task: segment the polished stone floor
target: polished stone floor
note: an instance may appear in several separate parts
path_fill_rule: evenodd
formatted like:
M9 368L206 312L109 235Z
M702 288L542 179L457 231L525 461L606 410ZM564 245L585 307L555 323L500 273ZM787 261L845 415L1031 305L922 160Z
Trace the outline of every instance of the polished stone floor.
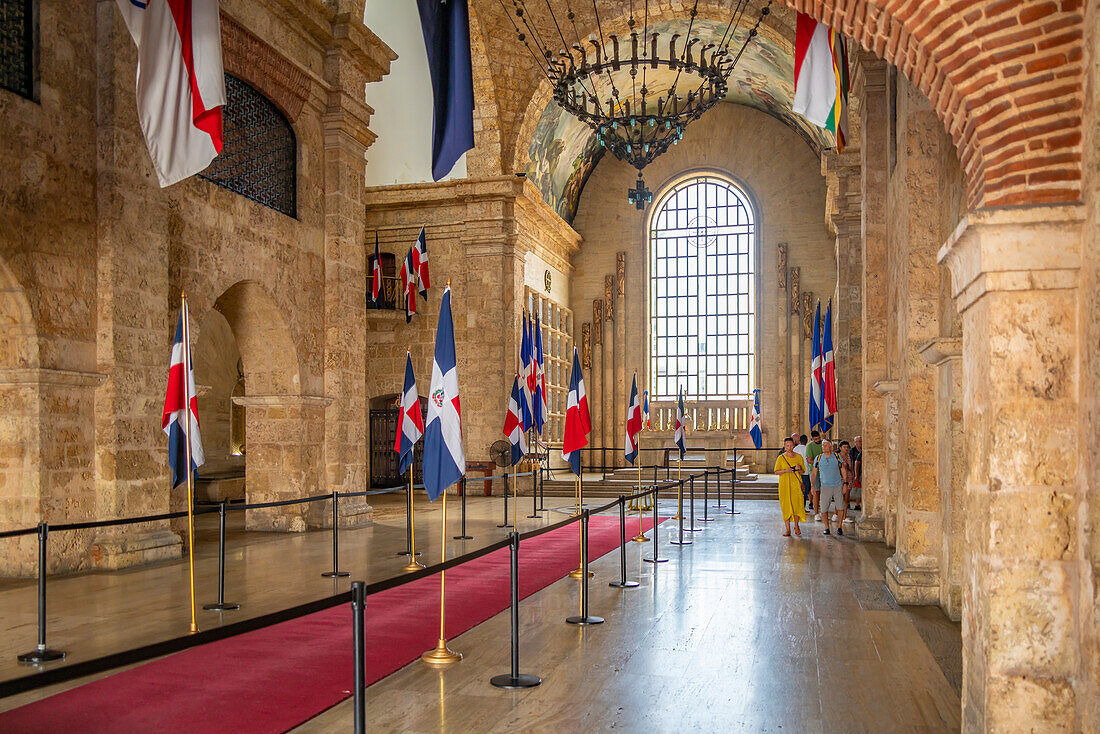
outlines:
M418 732L653 730L832 732L955 731L959 730L960 630L936 609L896 606L882 580L887 547L820 535L821 524L805 523L802 538L781 538L777 502L739 502L740 515L719 514L683 548L666 544L676 527L668 522L660 529L662 553L671 561L657 566L639 561L653 544L628 545L628 573L641 587L621 591L606 586L619 573L617 552L595 561L590 610L608 620L602 625L579 629L563 622L577 608L577 581L565 578L524 601L521 611L523 671L542 675L542 687L512 693L490 687L488 678L508 671L508 614L501 614L452 641L466 659L441 671L416 662L367 689L368 730ZM87 574L51 581L50 609L51 641L80 659L186 631L186 565L174 563L113 574ZM346 588L347 582L319 578L331 552L326 531L289 536L232 532L228 596L244 605L240 613L200 613L203 625L258 614ZM403 561L392 554L404 545L403 516L397 498L382 498L375 526L343 533L341 552L355 578L378 579L397 573ZM34 586L22 581L0 585L0 676L8 678L26 671L14 664L14 654L34 646ZM500 538L500 499L470 497L470 548ZM350 732L352 704L348 700L300 727L301 732ZM431 559L438 558L439 504L431 509L418 503L418 542ZM202 602L211 596L216 562L211 544L203 541L198 564ZM56 692L61 686L0 700L0 710ZM367 645L384 643L384 631L368 629ZM519 512L522 529L548 520L527 520L528 504ZM448 555L463 551L462 542L449 542Z

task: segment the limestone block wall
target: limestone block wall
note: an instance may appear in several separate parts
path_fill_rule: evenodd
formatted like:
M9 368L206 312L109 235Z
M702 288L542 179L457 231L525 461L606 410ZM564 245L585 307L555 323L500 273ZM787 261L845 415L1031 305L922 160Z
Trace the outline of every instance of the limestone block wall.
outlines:
M661 190L687 173L712 171L728 175L743 186L757 209L757 315L758 333L757 386L762 389L761 400L766 446L797 429L797 406L805 406L808 381L799 370L800 356L779 335L802 332L802 315L790 313L788 289L779 287L777 273L781 242L786 244L788 267L799 267L801 288L826 299L836 287L834 243L824 224L825 188L818 157L804 141L782 123L758 110L722 103L686 129L683 140L645 169L645 181L658 199ZM601 394L596 396L605 411L611 408L615 426L623 423L630 375L637 370L640 391L648 386L648 250L645 227L653 206L639 213L625 196L635 181L637 171L608 155L598 164L582 194L574 226L585 242L574 259L572 306L575 314L592 314L592 300L605 299L604 279L616 272L617 253L625 252L625 308L616 307L615 319L625 319L626 344L613 343L624 357L625 388L612 393L604 379ZM578 316L576 337L579 341L582 318ZM609 331L605 323L603 343L606 349Z

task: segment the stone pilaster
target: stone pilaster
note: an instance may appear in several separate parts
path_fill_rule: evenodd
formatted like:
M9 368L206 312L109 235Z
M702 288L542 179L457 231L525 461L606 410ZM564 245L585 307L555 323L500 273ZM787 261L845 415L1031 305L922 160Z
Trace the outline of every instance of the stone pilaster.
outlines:
M616 336L615 320L620 316L615 313L613 277L608 275L605 279L604 317L602 364L603 373L602 378L603 391L601 397L603 404L602 422L603 426L603 444L607 449L604 453L604 465L613 468L615 460L615 442L616 420L614 388L615 381L614 358L618 342Z
M836 376L837 414L834 424L834 434L847 440L861 434L862 406L861 395L862 267L860 150L857 145L841 154L828 154L827 165L836 177L835 191L831 191L833 208L831 220L836 236L837 287L833 300L834 356Z
M618 252L616 262L615 287L616 310L617 317L614 324L617 349L615 353L614 368L615 372L614 393L614 464L617 468L626 466L624 449L625 443L625 421L627 394L627 348L628 344L627 333L627 322L640 323L638 319L628 318L625 285L626 252Z
M592 358L590 374L592 385L592 397L589 401L592 425L591 445L598 447L603 446L605 438L603 423L603 418L606 404L605 397L605 388L603 380L604 323L603 318L603 300L593 300L592 343ZM602 464L605 460L602 451L590 452L592 462Z
M939 260L950 268L954 298L963 321L964 405L967 451L963 627L964 654L963 707L964 731L1008 731L1024 721L1039 731L1075 731L1088 702L1077 697L1083 636L1080 617L1091 600L1076 600L1080 576L1088 571L1077 546L1084 519L1077 510L1089 484L1077 471L1083 452L1095 450L1093 437L1078 433L1080 408L1079 277L1082 206L1067 205L978 210L967 216L940 251Z

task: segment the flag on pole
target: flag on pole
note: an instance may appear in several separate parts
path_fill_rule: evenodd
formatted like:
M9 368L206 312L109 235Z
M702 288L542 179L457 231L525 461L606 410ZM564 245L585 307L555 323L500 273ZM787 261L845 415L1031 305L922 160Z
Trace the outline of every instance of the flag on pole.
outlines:
M817 303L813 323L813 332L809 417L811 431L823 427L824 411L822 388L822 363L820 321L820 302Z
M372 301L377 303L381 295L382 283L382 274L378 235L377 230L375 233L375 251L372 269L372 278L371 293Z
M591 430L591 421L581 367L576 347L574 347L569 390L567 401L562 454L563 459L569 463L572 471L579 476L581 472L580 460L581 462L580 450L588 444L588 437Z
M825 415L831 427L832 417L837 411L836 379L832 332L831 298L827 307L824 324L822 349L823 355L823 367L822 374Z
M184 321L187 317L186 303L181 309L171 353L167 390L162 415L162 427L168 438L169 464L172 470L172 488L187 481L186 435L184 420L190 420L189 431L191 450L191 472L204 463L204 455L200 437L193 367L190 348L184 339Z
M438 0L417 0L422 29L432 83L434 108L432 158L432 172L434 180L438 181L447 175L464 153L474 147L473 120L474 98L467 0L452 0L443 3Z
M527 382L527 387L531 402L531 427L535 427L539 409L536 403L540 398L537 393L538 382L537 367L537 361L534 318L529 316L527 321L529 350L528 351Z
M522 317L519 362L517 371L520 379L521 391L521 400L520 405L523 430L528 430L534 425L533 396L530 373L533 349L529 339L530 335L527 315L525 312Z
M120 11L137 48L136 93L138 117L160 186L169 186L207 168L223 148L222 109L226 102L218 5L217 0L183 0L139 2L135 0L116 0Z
M430 279L426 243L425 228L422 227L413 248L412 255L413 271L419 284L419 294L427 301L427 294L430 287Z
M761 448L762 444L762 435L760 409L760 389L754 389L754 403L749 425L749 433L757 449Z
M535 394L534 398L535 410L534 420L537 434L541 435L548 416L548 397L545 376L545 365L540 316L536 315L534 327L535 339Z
M520 399L521 387L518 373L515 377L510 397L503 432L511 445L511 454L512 466L520 461L527 452L525 433L522 426L522 419L520 413Z
M643 406L644 424L647 429L651 429L651 423L649 405L649 399L648 390L645 390L643 394Z
M847 98L849 85L846 41L841 35L808 15L799 12L797 17L796 28L794 73L795 77L795 94L792 107L795 112L801 114L810 122L834 133L838 152L842 152L846 144L847 130Z
M407 353L407 361L398 417L397 434L395 438L394 450L399 454L399 474L404 474L413 463L414 457L413 451L415 444L423 435L424 429L419 400L411 359L411 354Z
M411 248L403 262L400 274L402 286L402 292L405 305L406 317L406 323L411 322L412 318L417 312L416 292L417 274L413 249Z
M637 438L642 428L642 413L637 388L636 372L632 382L631 394L627 412L626 425L625 458L632 466L638 454L638 442Z
M448 285L442 297L436 339L427 415L427 426L424 434L423 467L425 489L431 501L435 500L450 486L458 481L465 474L465 461L461 430L461 414L457 374L453 319L451 309L451 290Z
M674 438L674 442L678 447L681 461L683 459L686 451L686 440L685 436L686 422L686 415L683 402L682 387L678 393L678 398Z

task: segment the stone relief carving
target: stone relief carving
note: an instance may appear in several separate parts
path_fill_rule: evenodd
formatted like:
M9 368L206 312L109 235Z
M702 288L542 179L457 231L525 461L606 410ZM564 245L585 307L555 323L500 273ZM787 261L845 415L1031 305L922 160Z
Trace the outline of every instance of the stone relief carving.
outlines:
M603 301L597 298L593 303L592 339L594 345L603 345Z
M586 322L582 326L581 351L582 367L585 369L590 369L592 365L592 348L591 333L592 325Z
M618 252L616 266L616 293L619 298L625 297L625 270L626 252Z
M605 298L605 310L604 314L605 320L610 322L614 320L614 278L610 275L606 275L604 284Z
M794 267L790 269L790 282L791 314L799 314L801 304L800 285L800 267Z
M811 338L812 336L814 309L813 311L813 302L814 296L813 292L807 291L802 294L803 302L802 306L803 334L804 338Z
M777 245L778 265L778 288L783 289L787 288L788 251L788 247L787 243L780 243Z

